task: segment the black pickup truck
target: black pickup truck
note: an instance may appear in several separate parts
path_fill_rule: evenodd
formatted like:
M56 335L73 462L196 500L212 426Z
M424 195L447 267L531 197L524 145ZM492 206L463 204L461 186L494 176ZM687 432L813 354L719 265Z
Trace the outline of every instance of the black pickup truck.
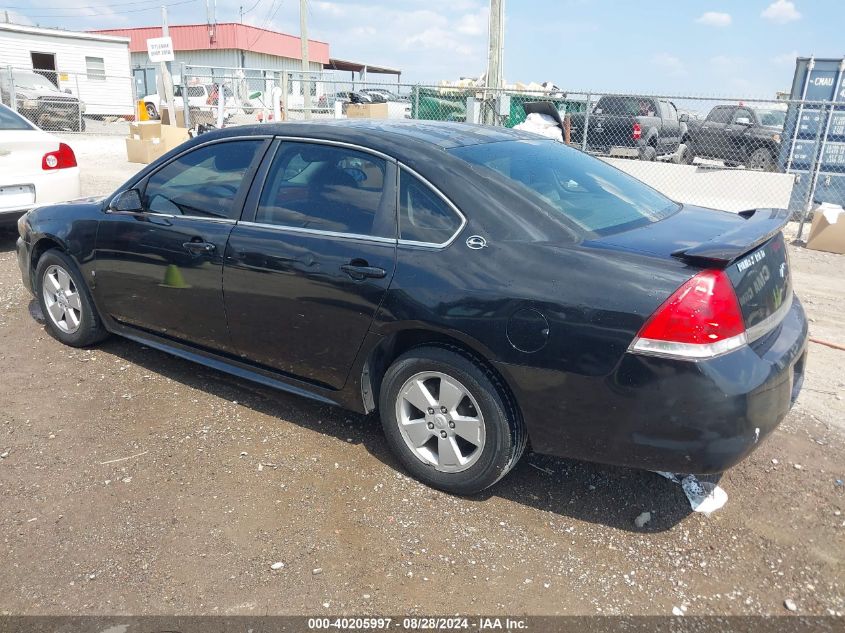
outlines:
M682 137L686 134L687 114L679 115L675 106L671 101L650 97L606 95L600 98L590 113L571 115L571 144L583 145L584 128L587 127L587 137L586 150L592 154L627 157L650 161L662 156L677 155Z
M690 122L686 134L683 139L685 149L682 154L682 161L690 165L696 156L704 158L724 161L729 166L744 165L748 168L766 171L774 171L780 149L781 137L787 109L741 105L720 105L713 108L704 121Z

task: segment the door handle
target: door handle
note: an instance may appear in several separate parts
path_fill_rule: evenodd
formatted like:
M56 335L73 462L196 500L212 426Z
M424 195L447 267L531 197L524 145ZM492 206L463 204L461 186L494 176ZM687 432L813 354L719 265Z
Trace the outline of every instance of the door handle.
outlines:
M348 274L353 279L358 280L362 280L366 278L380 279L386 277L386 271L382 268L365 265L347 264L340 266L341 270Z
M191 241L182 243L184 248L191 253L196 254L207 254L213 252L216 248L214 244L212 243L201 241Z

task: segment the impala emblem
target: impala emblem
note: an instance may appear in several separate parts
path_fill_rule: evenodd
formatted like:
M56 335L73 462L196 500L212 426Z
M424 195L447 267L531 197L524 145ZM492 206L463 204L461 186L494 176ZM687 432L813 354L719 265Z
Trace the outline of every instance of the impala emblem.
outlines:
M487 245L486 239L483 237L478 235L474 235L467 238L466 245L471 249L475 250L479 250L486 247Z

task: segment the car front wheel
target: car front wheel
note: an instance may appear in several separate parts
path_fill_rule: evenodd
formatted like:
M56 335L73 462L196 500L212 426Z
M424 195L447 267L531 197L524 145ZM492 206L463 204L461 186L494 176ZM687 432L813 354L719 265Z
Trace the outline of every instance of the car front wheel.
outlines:
M471 357L458 350L438 347L420 347L412 350L398 358L386 372L380 392L380 415L387 439L393 451L408 471L415 477L428 485L456 494L475 494L494 484L508 473L520 458L526 443L526 434L517 410L497 376Z
M36 268L36 278L37 298L47 324L48 331L62 343L75 347L84 347L95 343L106 337L106 331L95 309L87 288L77 267L69 256L57 250L49 250L41 257Z

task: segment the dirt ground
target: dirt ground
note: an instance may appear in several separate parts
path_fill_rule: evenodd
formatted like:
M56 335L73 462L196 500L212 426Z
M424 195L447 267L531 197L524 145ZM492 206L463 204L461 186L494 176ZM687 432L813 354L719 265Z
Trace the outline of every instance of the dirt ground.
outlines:
M456 498L427 488L406 477L387 449L377 421L257 386L115 337L90 350L72 350L49 337L20 281L11 233L0 236L0 462L0 614L472 614L671 614L674 607L688 614L787 614L784 600L794 600L799 615L845 613L845 401L845 352L811 343L805 387L788 419L751 457L720 479L730 501L710 517L692 512L679 486L651 473L527 454L510 476L482 497ZM845 257L791 247L795 286L809 314L812 336L845 344ZM126 165L120 140L104 146L95 141L79 152L85 194L106 193L137 168ZM652 521L638 529L633 520L647 510Z

